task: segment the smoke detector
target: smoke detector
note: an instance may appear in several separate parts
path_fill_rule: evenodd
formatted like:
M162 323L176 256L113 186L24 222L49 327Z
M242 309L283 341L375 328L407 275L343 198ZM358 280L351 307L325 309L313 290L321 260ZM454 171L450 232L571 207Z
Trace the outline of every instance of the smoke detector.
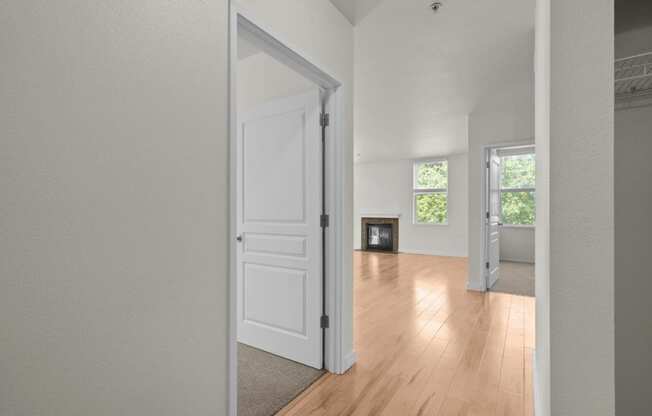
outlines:
M431 3L430 8L435 12L439 11L439 10L443 5L443 3L438 1L436 1Z

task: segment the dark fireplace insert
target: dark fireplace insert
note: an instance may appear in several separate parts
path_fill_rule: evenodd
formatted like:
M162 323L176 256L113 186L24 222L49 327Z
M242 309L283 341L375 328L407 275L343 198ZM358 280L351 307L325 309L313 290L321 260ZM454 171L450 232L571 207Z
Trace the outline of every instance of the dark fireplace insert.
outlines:
M392 251L393 247L392 224L372 224L367 226L367 248L370 249Z
M362 250L366 250L392 252L398 252L398 218L371 218L363 217L361 221L362 229L361 242Z

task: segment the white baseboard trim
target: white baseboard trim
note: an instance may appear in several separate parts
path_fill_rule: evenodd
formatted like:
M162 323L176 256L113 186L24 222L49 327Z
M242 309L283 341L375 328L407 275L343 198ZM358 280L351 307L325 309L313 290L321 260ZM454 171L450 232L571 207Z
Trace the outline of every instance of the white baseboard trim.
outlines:
M343 359L342 367L342 371L341 373L343 374L351 368L357 361L357 355L354 350L349 353Z
M486 292L486 288L484 284L481 282L475 282L467 281L467 282L466 286L467 290L481 292Z
M501 258L500 261L503 261L517 263L530 264L534 265L536 263L533 261L519 259Z
M426 255L434 256L449 257L455 257L464 258L469 257L465 254L455 253L446 252L442 251L436 251L416 249L406 249L400 248L399 253L407 254Z
M534 400L533 406L534 416L541 416L541 413L543 413L540 395L540 389L538 381L539 381L537 366L537 362L536 355L536 349L532 355L532 361L533 359L532 366L533 372L532 376L533 392L533 402Z
M405 249L401 248L398 253L399 254L429 255L431 256L448 257L462 258L466 258L469 256L466 254L455 253L451 253L440 251L434 251L415 249ZM355 251L365 251L358 247L353 249Z

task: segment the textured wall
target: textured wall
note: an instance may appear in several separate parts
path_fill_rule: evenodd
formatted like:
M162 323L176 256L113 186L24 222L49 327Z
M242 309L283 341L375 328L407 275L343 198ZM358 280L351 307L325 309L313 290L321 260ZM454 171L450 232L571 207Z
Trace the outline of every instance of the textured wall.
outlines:
M616 392L617 414L622 415L646 414L652 405L652 385L649 381L649 376L652 372L652 359L649 354L652 349L652 326L650 322L652 315L652 303L649 298L652 288L649 258L652 251L652 222L649 218L652 208L652 165L649 160L652 155L652 107L617 111L615 117L615 233L616 285L615 289L616 345Z
M226 411L227 322L227 1L194 2L178 1L72 1L9 0L0 2L0 193L3 197L0 219L0 414L7 416L224 415Z
M615 414L614 391L614 93L613 71L614 51L614 0L551 0L550 93L550 260L550 309L551 414L555 416L610 416Z
M511 261L529 263L535 263L535 236L536 232L534 227L515 227L505 226L500 229L500 259L504 261Z

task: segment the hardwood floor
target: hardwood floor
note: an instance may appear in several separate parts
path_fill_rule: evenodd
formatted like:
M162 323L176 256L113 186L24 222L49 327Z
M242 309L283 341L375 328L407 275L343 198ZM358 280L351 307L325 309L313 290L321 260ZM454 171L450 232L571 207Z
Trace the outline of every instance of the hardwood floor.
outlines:
M466 291L467 261L459 258L354 252L354 332L358 363L343 376L327 374L281 411L278 415L381 415L385 416L432 415L442 416L455 415L477 416L532 415L532 357L534 345L534 299L499 293L479 293Z

